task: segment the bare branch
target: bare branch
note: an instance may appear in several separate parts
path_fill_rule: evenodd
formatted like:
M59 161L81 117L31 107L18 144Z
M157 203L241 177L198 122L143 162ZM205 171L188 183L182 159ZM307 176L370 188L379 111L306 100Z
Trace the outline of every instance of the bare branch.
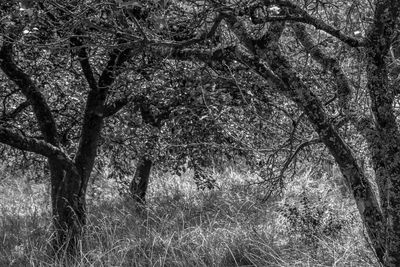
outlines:
M128 16L129 16L131 20L133 20L140 33L143 37L146 42L148 39L146 34L140 24L137 20L136 18L130 9L127 9Z
M76 171L73 161L59 148L51 144L44 141L33 138L26 137L21 134L0 126L0 142L15 148L25 151L33 152L44 156L50 158L55 158L62 164L65 169Z
M32 106L35 115L39 124L40 129L46 141L54 145L58 144L57 143L57 130L55 121L51 112L50 108L47 103L45 98L37 88L31 78L22 70L16 65L13 59L13 44L9 42L4 42L0 50L0 67L5 74L9 77L9 79L16 83L19 88L24 95Z
M97 83L94 77L93 71L91 65L89 61L89 56L85 47L82 40L82 37L79 36L80 34L77 35L72 37L71 36L70 40L73 49L77 49L77 54L79 62L80 62L83 73L88 83L91 90L97 91Z
M287 170L291 163L297 155L300 152L305 148L309 146L322 143L322 140L319 138L315 139L314 139L307 141L306 141L300 144L291 155L285 162L282 168L281 168L279 177L283 177L284 174L286 170Z
M358 47L366 45L364 42L352 37L345 34L338 29L335 28L321 20L310 15L305 11L295 4L289 1L278 1L264 0L264 3L267 7L273 5L278 5L282 7L290 8L291 14L286 14L269 17L263 18L263 22L282 21L289 21L300 22L308 24L313 25L316 29L321 30L337 38L352 47Z
M188 40L179 42L167 41L150 40L149 39L148 44L152 46L162 46L174 48L178 48L177 49L186 47L199 43L203 42L208 39L212 37L215 33L224 17L226 17L225 16L221 14L216 17L216 18L213 25L209 31L202 34L198 37Z
M3 123L8 121L14 118L20 113L27 108L30 104L27 100L19 105L12 111L8 113L7 113L0 117L0 123Z
M118 99L111 103L105 106L103 115L104 117L108 117L112 116L118 112L128 104L134 102L142 102L140 101L144 98L142 97L134 96L136 97L127 97ZM136 112L139 108L139 106L135 106L133 112Z

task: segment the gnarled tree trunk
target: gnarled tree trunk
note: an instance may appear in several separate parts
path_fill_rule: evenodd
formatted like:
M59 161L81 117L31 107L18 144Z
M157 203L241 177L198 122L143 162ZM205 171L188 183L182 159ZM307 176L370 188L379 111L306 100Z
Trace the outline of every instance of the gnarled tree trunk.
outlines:
M53 181L52 184L52 189L51 196L53 204L53 223L57 234L56 235L53 241L53 249L55 249L56 254L66 251L68 255L73 255L78 251L82 236L82 228L86 222L86 207L85 194L83 189L81 186L82 177L69 171L60 171L62 172L51 170L52 178L63 178L57 187Z

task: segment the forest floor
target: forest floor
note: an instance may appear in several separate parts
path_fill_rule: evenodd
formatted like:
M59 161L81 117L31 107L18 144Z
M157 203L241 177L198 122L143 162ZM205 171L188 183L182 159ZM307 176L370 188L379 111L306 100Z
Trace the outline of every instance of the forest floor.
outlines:
M91 187L88 198L88 219L85 240L82 244L79 257L54 261L49 250L52 233L48 185L26 182L30 175L12 176L3 173L0 185L0 266L183 266L349 266L377 266L374 256L368 246L358 214L353 201L335 185L327 175L315 175L310 171L306 171L287 184L283 197L261 202L263 194L259 187L248 186L251 175L228 170L221 174L216 174L218 188L210 190L197 190L189 172L181 177L154 172L152 179L146 208L140 209L132 202L118 193L118 184L98 175Z

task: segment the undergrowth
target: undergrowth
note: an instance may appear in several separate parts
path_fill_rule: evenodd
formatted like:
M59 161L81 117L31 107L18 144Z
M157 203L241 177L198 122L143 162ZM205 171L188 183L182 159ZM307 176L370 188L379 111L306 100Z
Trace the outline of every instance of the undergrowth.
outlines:
M294 181L287 184L283 198L263 202L261 192L245 184L250 177L230 170L216 177L219 186L212 190L198 191L189 173L180 177L157 173L153 175L147 206L141 209L114 190L114 184L98 177L88 197L88 221L85 232L86 237L76 258L63 258L56 260L52 257L50 241L52 235L48 188L42 184L31 184L26 182L27 177L7 177L4 173L0 186L0 266L272 266L376 266L376 262L365 240L361 223L353 202L331 182L332 177L313 177L312 172L305 172Z

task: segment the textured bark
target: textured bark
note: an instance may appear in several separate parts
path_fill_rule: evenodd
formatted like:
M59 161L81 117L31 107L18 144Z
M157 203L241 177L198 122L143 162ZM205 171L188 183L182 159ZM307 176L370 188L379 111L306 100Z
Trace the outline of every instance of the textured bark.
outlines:
M369 65L368 75L369 79L367 86L370 93L375 125L375 135L370 142L370 148L372 156L375 175L379 190L381 204L385 221L386 231L386 247L385 264L388 266L400 266L400 255L398 252L400 248L400 172L400 133L397 124L395 114L392 103L393 101L393 94L389 89L387 78L386 66L377 64Z
M150 174L152 166L152 161L148 159L145 157L141 157L138 161L135 173L130 185L130 191L133 198L137 203L141 204L145 204L146 199L146 195L149 182Z
M375 174L379 189L385 225L385 253L384 262L385 266L400 266L400 166L400 132L396 120L395 111L393 107L393 103L395 96L395 88L390 85L388 68L386 58L395 35L400 11L400 1L381 0L376 2L376 7L374 13L374 21L367 33L367 37L368 43L366 47L367 63L367 87L371 101L371 108L374 118L376 134L371 143L371 150L373 154Z
M58 162L50 159L49 161L52 180L52 188L51 192L52 196L53 218L53 223L57 233L53 241L53 248L56 254L62 255L65 251L69 255L75 255L79 249L79 245L82 241L82 236L83 232L82 228L86 222L86 207L85 194L81 186L82 179L79 174L66 171L56 167L58 167Z

